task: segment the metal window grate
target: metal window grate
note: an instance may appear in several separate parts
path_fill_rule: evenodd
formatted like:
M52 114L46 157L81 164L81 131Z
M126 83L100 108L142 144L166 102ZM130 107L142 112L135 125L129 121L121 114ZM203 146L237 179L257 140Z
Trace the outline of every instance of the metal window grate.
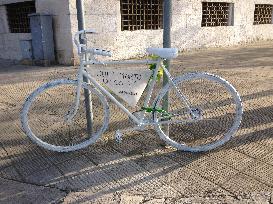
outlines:
M202 2L202 21L201 25L202 27L219 26L229 26L233 25L233 15L234 5L233 3L217 2Z
M267 4L255 4L254 19L254 25L263 24L271 24L273 23L273 19L272 15L273 11L273 5Z
M11 4L6 5L7 10L7 14L9 27L11 33L30 33L30 24L28 14L35 13L36 11L35 6L35 2L33 1L26 1L28 2L24 2Z
M139 1L133 0L121 0L121 30L129 30L134 31L132 30L149 29L159 29L163 28L163 0L137 0Z

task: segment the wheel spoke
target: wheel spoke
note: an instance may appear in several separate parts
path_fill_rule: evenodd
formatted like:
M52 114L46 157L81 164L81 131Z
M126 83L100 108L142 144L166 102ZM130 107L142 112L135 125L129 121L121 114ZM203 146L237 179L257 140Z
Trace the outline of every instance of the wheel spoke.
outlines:
M85 115L84 96L81 95L79 109L70 124L65 121L65 116L70 109L72 104L74 104L75 96L75 90L77 83L76 81L68 80L56 80L40 87L31 94L24 105L22 113L28 112L22 118L23 127L27 135L35 142L39 145L47 149L55 151L73 151L84 147L95 142L103 132L108 123L108 105L105 99L101 93L85 84L82 85L82 88L87 89L92 93L92 101L95 107L94 111L93 128L94 126L93 134L88 134Z
M206 73L191 73L175 79L176 87L168 86L160 94L155 107L160 109L163 105L164 94L169 93L169 104L168 117L156 112L155 111L154 116L155 121L159 121L156 130L167 143L181 150L196 151L203 151L208 150L222 144L223 142L228 140L235 132L238 128L242 117L242 107L239 95L233 87L226 81L217 76ZM190 106L190 111L187 103L186 105L180 97L177 97L177 90L186 98Z

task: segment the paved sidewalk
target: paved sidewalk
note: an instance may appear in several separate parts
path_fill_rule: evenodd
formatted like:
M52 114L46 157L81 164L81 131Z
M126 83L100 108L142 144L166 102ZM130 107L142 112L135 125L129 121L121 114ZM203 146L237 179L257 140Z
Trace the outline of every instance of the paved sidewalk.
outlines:
M0 203L107 203L150 203L273 203L273 56L273 42L265 42L243 47L220 49L214 49L184 53L173 62L172 72L177 75L189 71L206 71L217 74L225 78L233 84L242 96L244 108L244 114L242 124L236 136L222 147L206 153L186 153L163 147L160 139L151 129L141 133L133 133L125 137L122 144L116 144L113 139L115 128L122 128L127 117L115 107L111 106L111 112L115 111L110 123L110 128L104 135L102 140L86 149L71 153L57 153L44 150L38 147L29 140L22 131L19 117L19 113L25 97L41 84L46 81L62 77L74 78L77 70L72 67L36 67L16 65L6 61L0 62L0 192Z

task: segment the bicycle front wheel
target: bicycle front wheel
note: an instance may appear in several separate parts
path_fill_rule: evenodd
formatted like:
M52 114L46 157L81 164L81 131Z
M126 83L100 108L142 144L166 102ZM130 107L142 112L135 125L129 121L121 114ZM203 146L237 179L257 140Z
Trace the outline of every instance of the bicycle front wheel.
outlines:
M237 130L239 128L242 117L242 104L239 94L231 84L225 80L215 75L207 73L197 73L189 73L174 79L175 87L169 83L163 88L155 102L155 110L161 110L166 108L165 102L167 97L169 104L168 111L155 111L154 114L155 128L162 139L170 145L180 150L196 152L211 150L227 142Z
M107 127L109 115L109 108L104 96L99 91L84 83L82 85L79 109L73 120L69 122L65 120L65 117L74 105L74 102L76 94L77 81L65 79L59 79L61 80L52 81L43 85L37 89L25 100L21 114L21 120L23 129L29 138L38 145L49 150L61 152L68 152L84 148L93 143L100 137ZM87 128L86 110L84 94L83 93L84 90L88 90L92 100L91 115L93 118L91 125L91 127Z

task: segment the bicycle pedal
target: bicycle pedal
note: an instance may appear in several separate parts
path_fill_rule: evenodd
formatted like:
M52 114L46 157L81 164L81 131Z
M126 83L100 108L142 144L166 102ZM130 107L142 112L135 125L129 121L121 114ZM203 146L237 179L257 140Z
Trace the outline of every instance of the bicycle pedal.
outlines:
M122 141L122 135L121 131L117 130L115 135L115 139L117 143L121 143Z

